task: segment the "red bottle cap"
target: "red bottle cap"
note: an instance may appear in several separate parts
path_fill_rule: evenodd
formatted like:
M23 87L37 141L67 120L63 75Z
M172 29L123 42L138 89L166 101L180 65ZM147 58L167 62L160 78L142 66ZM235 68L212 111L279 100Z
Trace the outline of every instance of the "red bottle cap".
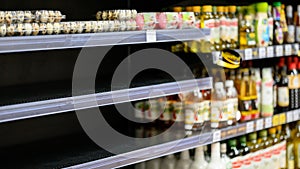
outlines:
M300 70L300 62L298 62L297 65L297 69Z
M296 68L296 64L294 63L290 63L289 66L289 70L297 69Z
M298 64L298 57L296 56L293 57L293 62L297 64Z
M292 62L292 56L289 56L287 60L287 64L293 63Z

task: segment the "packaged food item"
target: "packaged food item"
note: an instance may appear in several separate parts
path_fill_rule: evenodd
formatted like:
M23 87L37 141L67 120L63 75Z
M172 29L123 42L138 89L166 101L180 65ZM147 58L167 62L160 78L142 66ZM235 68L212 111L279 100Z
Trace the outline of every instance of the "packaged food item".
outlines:
M136 22L138 27L136 28L139 30L151 30L155 28L157 23L156 14L157 13L151 12L147 13L138 13L136 18Z
M25 15L23 11L18 11L16 12L17 16L17 22L19 23L23 23L25 18Z
M61 23L62 27L62 32L65 34L69 34L70 32L71 27L69 22L63 22Z
M83 33L84 29L84 23L82 22L77 22L77 33ZM98 23L99 23L99 22L98 21ZM98 25L99 27L99 24Z
M5 12L4 11L0 11L0 22L1 24L5 23Z
M38 23L32 23L32 35L36 36L37 35L39 34L40 28Z
M48 22L53 23L55 20L56 16L54 11L50 10L49 12L48 10Z
M32 25L29 23L25 23L24 26L25 34L26 36L30 36L32 34L33 30Z
M2 36L2 37L6 35L7 31L6 25L5 24L1 24L0 27L0 36Z
M60 34L61 30L61 24L57 22L53 24L53 34Z
M53 24L51 23L47 23L46 28L47 26L47 33L48 35L52 35L53 33Z
M115 28L114 21L108 21L109 23L109 31L112 32L113 32Z
M15 24L11 24L7 26L7 36L13 36L15 34L16 30L16 25Z
M34 16L33 16L31 11L25 11L24 14L24 22L27 23L31 23L33 20Z
M98 29L97 27L98 31L99 32L103 32L103 28L104 30L103 26L103 22L101 21L97 21L97 25Z
M60 11L55 11L55 21L53 22L62 22L60 21L64 18L63 17Z
M125 21L121 21L120 24L120 31L126 31L126 22Z
M167 25L166 28L169 29L177 29L181 23L180 22L180 18L178 13L176 12L166 12L167 21Z
M20 23L16 24L16 30L17 30L15 34L15 35L19 36L23 36L25 32L24 29L24 24L23 23Z
M40 23L39 25L40 29L40 33L41 35L45 35L47 32L47 25L44 23Z
M103 31L105 32L109 31L109 23L110 22L106 21L101 22L103 23Z
M97 21L91 21L92 32L95 33L99 32L98 31L98 26Z
M44 23L48 23L47 22L49 18L49 12L47 10L44 10L40 11L41 16L40 14L40 22Z
M114 22L114 30L115 32L119 31L120 27L120 21L116 20Z

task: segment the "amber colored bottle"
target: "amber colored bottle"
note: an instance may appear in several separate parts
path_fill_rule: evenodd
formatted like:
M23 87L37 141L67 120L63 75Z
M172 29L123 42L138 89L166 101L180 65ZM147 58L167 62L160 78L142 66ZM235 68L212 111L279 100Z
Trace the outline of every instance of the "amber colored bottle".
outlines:
M241 113L241 121L247 121L251 120L252 103L251 90L251 86L249 73L249 69L245 68L244 70L243 68L243 77L240 84L239 93L238 99L239 97L239 109Z

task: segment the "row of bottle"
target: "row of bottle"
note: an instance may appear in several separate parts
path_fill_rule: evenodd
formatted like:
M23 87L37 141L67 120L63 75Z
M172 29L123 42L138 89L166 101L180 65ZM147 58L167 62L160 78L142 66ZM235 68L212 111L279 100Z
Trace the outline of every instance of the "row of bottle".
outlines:
M296 123L286 124L283 131L281 126L274 127L267 130L263 130L246 135L219 143L215 143L211 145L211 150L209 153L207 146L199 147L192 151L187 150L180 153L179 158L175 155L169 155L165 157L152 160L135 165L136 169L178 169L293 169L300 168L300 122ZM190 157L190 152L192 152L193 158Z
M201 51L202 52L208 52L212 50L222 50L228 48L235 49L240 48L242 49L254 47L265 47L269 45L279 45L285 43L289 43L300 42L300 5L298 5L297 11L293 13L293 8L290 4L287 7L279 2L275 2L270 5L266 2L262 2L246 6L218 6L214 7L210 5L198 6L192 6L186 7L185 11L193 11L195 15L200 28L210 28L211 36L206 38L210 43L211 47L207 49L206 48L198 47L193 43L189 45L190 51L195 52ZM174 11L179 12L184 9L181 7L174 7ZM201 44L202 46L206 46L205 44Z

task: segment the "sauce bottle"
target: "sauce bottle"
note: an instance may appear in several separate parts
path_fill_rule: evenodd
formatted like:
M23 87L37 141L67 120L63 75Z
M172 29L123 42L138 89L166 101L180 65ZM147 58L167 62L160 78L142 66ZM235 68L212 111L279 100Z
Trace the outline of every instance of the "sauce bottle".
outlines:
M255 34L255 30L252 24L253 18L252 20L251 15L246 14L244 18L245 19L241 21L241 26L239 30L239 35L240 49L253 48L256 46L256 41L255 39L256 35Z
M287 15L287 25L288 31L285 41L285 43L294 43L295 41L295 27L293 19L293 9L291 5L289 5L286 7Z
M287 40L288 34L288 30L286 18L285 11L285 5L283 4L281 4L280 17L280 21L284 37L284 40ZM287 43L286 41L283 42Z
M274 110L273 103L273 99L269 99L272 98L273 98L273 84L272 69L270 68L263 68L262 73L262 87L261 92L262 90L262 97L261 101L262 101L261 113L262 117L269 117L273 115Z
M256 4L257 13L256 14L255 24L256 38L256 45L259 47L264 47L268 46L269 42L268 22L268 13L267 15L268 9L268 3L266 2L261 2Z
M223 128L227 126L227 122L228 118L226 112L225 104L226 102L226 91L225 93L223 82L216 82L215 85L215 87L212 94L211 107L211 128Z
M214 23L213 34L213 41L215 50L219 51L221 50L220 35L220 17L217 11L217 7L215 6L214 5L213 10Z
M277 91L278 95L277 108L278 112L284 112L288 111L289 107L289 90L288 83L287 70L286 66L282 66L284 67L281 70L281 75L280 80L278 84L278 88Z
M268 24L269 40L269 46L273 45L273 35L274 23L274 19L272 15L272 7L270 4L268 7Z
M226 98L227 96L226 102L228 117L228 125L235 125L236 123L236 114L238 110L238 95L236 90L234 86L234 82L232 80L228 80L225 82L226 90Z
M220 50L222 50L226 48L227 39L226 35L227 36L228 27L227 26L227 19L224 13L224 6L217 6L217 12L219 19L219 27L220 31L219 29L220 46Z
M247 121L251 120L252 116L251 117L252 105L252 98L250 93L251 87L249 75L249 70L247 69L243 69L243 77L240 84L239 94L238 99L239 97L239 109L241 113L241 121Z
M274 2L273 5L274 6L273 9L274 25L273 36L274 34L273 43L275 45L279 45L283 44L283 39L284 41L282 26L280 21L281 17L280 18L281 10L281 3L279 2Z
M290 110L292 110L298 108L299 106L298 96L299 94L298 92L299 80L297 75L298 73L296 69L296 64L294 63L290 63L289 68L288 78L289 96L289 106Z

